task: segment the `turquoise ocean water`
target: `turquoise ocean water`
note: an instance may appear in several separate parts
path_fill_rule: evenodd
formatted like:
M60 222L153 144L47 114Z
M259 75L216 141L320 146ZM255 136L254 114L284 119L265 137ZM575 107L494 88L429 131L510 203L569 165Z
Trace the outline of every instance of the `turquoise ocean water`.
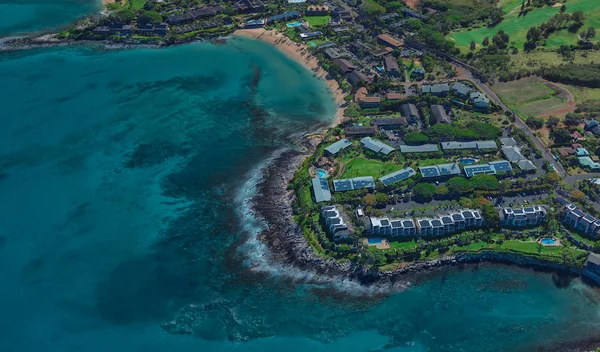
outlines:
M92 12L101 10L101 0L0 0L0 37L30 32L35 32L46 29L54 29L69 25L73 20L84 16Z
M336 108L323 83L265 43L238 39L226 45L194 44L172 48L105 51L88 48L59 48L0 54L0 351L465 351L531 351L535 346L597 337L600 330L600 293L575 279L565 288L556 288L552 275L511 267L490 265L447 270L406 291L377 297L358 290L338 291L340 285L297 283L281 268L269 274L249 270L249 265L261 252L247 244L248 217L241 217L244 196L253 192L251 179L257 168L279 149L291 145L291 135L330 121Z

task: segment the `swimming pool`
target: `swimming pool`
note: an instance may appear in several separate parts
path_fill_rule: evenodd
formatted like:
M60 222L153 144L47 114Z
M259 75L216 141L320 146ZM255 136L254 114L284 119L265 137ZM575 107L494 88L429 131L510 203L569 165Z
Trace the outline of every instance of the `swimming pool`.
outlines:
M368 244L371 245L377 245L382 243L382 240L379 238L369 238L368 240Z
M317 173L319 178L326 178L327 174L326 171L325 171L321 169L317 169Z
M556 244L556 240L552 238L542 238L541 241L542 244L545 245L552 245Z
M462 158L464 159L459 159L458 161L460 164L467 165L473 164L477 162L477 160L472 158Z
M289 23L288 22L287 27L292 28L297 27L302 25L302 23L298 21L297 21L293 23Z

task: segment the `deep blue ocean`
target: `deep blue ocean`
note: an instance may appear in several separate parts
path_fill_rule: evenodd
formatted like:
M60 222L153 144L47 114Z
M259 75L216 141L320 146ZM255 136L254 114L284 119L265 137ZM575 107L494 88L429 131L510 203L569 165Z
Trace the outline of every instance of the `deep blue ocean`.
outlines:
M557 288L552 274L505 266L486 265L459 270L448 269L404 292L375 296L346 283L310 284L296 280L304 274L277 268L267 272L250 269L263 252L250 237L255 224L245 213L244 200L252 194L255 174L280 148L293 147L293 135L330 122L336 107L323 82L266 43L237 38L224 45L201 43L169 48L108 51L85 47L44 49L0 54L0 281L0 351L435 351L529 351L538 346L597 337L600 330L600 292L576 279L565 288Z

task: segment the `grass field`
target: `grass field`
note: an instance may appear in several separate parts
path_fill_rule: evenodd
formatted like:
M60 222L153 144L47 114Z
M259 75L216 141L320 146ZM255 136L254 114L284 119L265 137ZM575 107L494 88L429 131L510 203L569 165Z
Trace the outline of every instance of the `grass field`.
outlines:
M537 116L546 115L553 111L564 109L568 108L569 106L563 99L557 96L554 96L548 99L539 100L523 105L522 105L515 109L520 113L524 115L530 115ZM557 117L563 117L562 115Z
M544 67L557 66L563 64L569 64L570 62L565 61L557 52L536 50L529 53L522 50L516 55L510 55L510 66L515 70L530 72L537 70ZM588 64L591 62L600 62L600 51L577 51L573 61L574 64Z
M388 242L390 243L390 247L394 249L405 249L403 248L409 249L413 249L416 247L416 243L414 239L409 242L404 242L392 241Z
M574 97L576 102L582 102L588 100L600 100L600 89L594 88L579 87L575 86L565 85L560 85L564 87L572 93Z
M538 26L545 22L560 11L560 7L549 7L535 8L523 17L519 17L519 10L512 12L509 9L514 5L516 1L510 0L504 0L499 5L509 14L505 15L504 20L494 27L484 27L473 29L466 29L459 32L452 33L448 36L456 42L457 46L466 51L472 40L480 44L487 35L490 39L501 29L510 36L510 41L515 43L518 48L523 48L523 45L526 40L526 34L529 28L533 26ZM581 10L585 16L585 22L582 28L586 28L590 26L597 28L600 26L600 7L597 0L570 0L566 3L567 9L567 13L571 13ZM577 38L577 34L565 30L560 32L552 34L547 41L546 48L554 49L564 45L576 44Z
M304 17L304 18L309 24L311 28L314 27L323 26L328 24L331 18L330 16L307 16L309 17Z
M466 246L454 246L452 251L470 251L475 252L484 249L499 249L516 251L529 254L539 254L548 256L559 257L564 247L560 246L538 246L537 242L533 241L506 240L500 245L480 241L472 243Z
M554 94L554 91L543 83L543 80L537 77L529 77L516 81L495 83L493 86L493 90L498 94L507 105L514 106L518 106L532 101L539 100Z
M380 177L401 169L403 168L402 165L392 163L388 163L376 160L361 158L358 158L351 160L345 164L345 170L341 178L348 178L366 176L372 176L376 179Z

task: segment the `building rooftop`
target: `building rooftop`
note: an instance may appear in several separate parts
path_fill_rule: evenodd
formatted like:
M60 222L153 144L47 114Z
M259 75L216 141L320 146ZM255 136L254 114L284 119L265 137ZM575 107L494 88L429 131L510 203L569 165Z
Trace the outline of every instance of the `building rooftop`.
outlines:
M399 170L390 174L380 177L379 180L380 181L386 186L390 185L390 184L404 180L409 178L415 175L416 173L414 169L410 168L404 168L406 169Z
M312 184L316 202L331 201L331 195L327 179L317 177L312 179Z
M502 146L515 146L518 144L514 138L510 137L503 137L499 139L502 144Z
M496 172L512 172L513 170L511 165L508 161L504 160L499 160L497 161L492 161L488 163L489 165L493 166Z
M342 139L325 148L324 150L333 155L337 154L340 151L352 145L352 142L347 139Z
M479 174L496 174L496 169L492 166L488 164L481 164L479 165L472 165L464 166L463 170L464 168L465 175L469 178Z
M412 153L433 152L438 152L439 150L437 144L423 144L425 145L414 146L406 145L402 145L401 144L400 149L402 153Z
M385 155L387 155L392 152L396 149L378 140L374 139L370 137L366 137L362 139L361 140L361 145L370 150L377 153L381 153Z

